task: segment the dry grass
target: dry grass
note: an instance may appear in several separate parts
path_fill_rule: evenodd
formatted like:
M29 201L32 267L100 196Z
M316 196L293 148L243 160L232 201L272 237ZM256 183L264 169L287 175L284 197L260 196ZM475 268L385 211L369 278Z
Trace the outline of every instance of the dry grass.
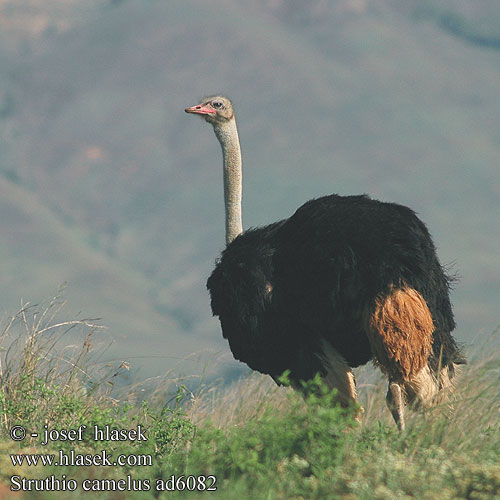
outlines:
M108 365L101 360L105 345L103 337L96 339L98 333L104 329L92 319L60 320L65 303L59 296L55 296L47 305L38 306L23 304L20 310L9 319L0 334L0 408L2 409L0 426L6 429L20 421L26 426L38 421L57 421L57 410L54 406L54 395L59 401L81 395L80 401L93 404L101 398L110 399L109 393L114 381L127 366L124 362L117 368ZM90 393L97 397L89 398Z
M210 386L202 389L197 395L192 397L188 410L188 417L196 424L202 424L209 420L218 428L225 428L244 425L250 420L260 418L266 410L271 405L276 414L283 414L289 409L290 405L288 396L293 390L289 388L277 386L270 377L255 372L235 382L229 386Z
M498 354L498 346L497 331L468 353L469 363L462 368L456 378L456 389L446 401L430 408L416 410L406 409L409 432L416 429L423 433L422 437L439 434L441 440L462 448L467 447L465 433L472 439L478 428L497 427L500 420L500 358ZM218 428L224 428L243 425L251 419L259 418L269 406L278 414L285 414L290 408L290 395L294 391L289 388L276 386L270 377L253 372L250 376L243 378L228 386L208 386L200 390L198 394L191 396L187 409L189 418L196 424L202 424L209 420ZM385 402L385 396L387 388L387 379L370 364L355 370L359 394L359 400L364 409L362 416L362 427L380 422L388 426L395 426Z

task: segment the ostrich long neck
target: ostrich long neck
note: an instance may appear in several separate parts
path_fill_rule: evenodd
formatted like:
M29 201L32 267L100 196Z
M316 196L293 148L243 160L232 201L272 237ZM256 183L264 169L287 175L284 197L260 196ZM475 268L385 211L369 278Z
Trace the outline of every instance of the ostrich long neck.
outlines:
M243 232L242 225L241 200L242 200L242 167L241 152L235 118L214 127L217 138L221 145L223 153L224 167L223 175L224 179L224 193L225 209L226 231L226 245Z

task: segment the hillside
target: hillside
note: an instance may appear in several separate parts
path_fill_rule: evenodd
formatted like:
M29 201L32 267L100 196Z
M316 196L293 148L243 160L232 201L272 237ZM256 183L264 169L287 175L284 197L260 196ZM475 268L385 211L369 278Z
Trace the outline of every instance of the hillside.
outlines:
M175 367L185 355L205 349L227 353L217 322L211 318L204 282L223 243L223 213L219 147L208 125L184 116L183 109L208 92L225 92L236 102L245 164L244 227L263 224L286 216L307 199L332 192L344 194L366 192L377 198L408 204L428 223L443 262L452 264L461 277L453 296L459 327L456 335L465 342L497 326L500 297L499 245L500 83L500 6L494 0L439 2L376 0L340 0L336 2L260 2L251 8L244 2L201 2L192 0L167 2L3 0L0 4L0 190L3 275L0 281L1 312L12 313L22 298L35 302L49 298L61 283L67 282L68 307L87 316L102 317L115 339L112 356L141 357L132 363L147 374ZM241 369L229 359L212 367L215 374Z

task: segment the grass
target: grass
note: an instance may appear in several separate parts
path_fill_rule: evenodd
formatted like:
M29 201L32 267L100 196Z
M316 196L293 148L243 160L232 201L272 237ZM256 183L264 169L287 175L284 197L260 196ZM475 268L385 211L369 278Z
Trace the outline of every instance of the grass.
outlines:
M1 360L0 371L0 483L5 487L21 485L22 479L60 481L60 486L77 485L76 491L25 491L22 499L81 498L89 494L84 488L99 492L100 498L154 498L281 499L500 499L500 357L490 345L470 356L470 364L462 371L457 390L449 402L424 412L408 414L407 431L398 432L384 407L385 381L366 368L358 374L362 403L365 408L362 424L356 424L351 411L339 408L333 401L334 395L320 386L305 401L290 389L276 386L258 373L229 386L200 386L195 394L182 386L158 390L140 403L129 394L138 388L112 389L126 366L109 367L96 357L100 349L94 340L101 327L91 320L59 321L63 303L57 298L42 309L25 306L6 323L0 335ZM43 466L13 465L11 454L55 454L59 458L59 451L91 456L126 457L127 466ZM148 440L94 441L92 428L144 429ZM53 441L44 446L29 434L50 429L76 429L85 424L81 441ZM8 435L13 425L22 425L29 433L23 441L13 442ZM31 482L32 490L43 483ZM214 485L216 491L204 491Z

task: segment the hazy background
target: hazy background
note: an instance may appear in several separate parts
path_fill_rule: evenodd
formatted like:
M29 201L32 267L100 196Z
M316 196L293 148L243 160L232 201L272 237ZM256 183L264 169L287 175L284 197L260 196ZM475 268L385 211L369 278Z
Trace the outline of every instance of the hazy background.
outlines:
M166 372L199 373L231 379L246 368L232 359L217 322L211 315L205 282L224 243L221 154L211 127L182 111L205 94L223 92L232 98L237 110L244 164L244 227L265 224L287 216L308 199L333 192L343 194L365 193L412 207L429 226L443 263L452 263L461 280L452 294L458 323L457 338L470 344L495 329L500 321L500 8L499 0L370 0L262 1L0 0L0 316L4 318L18 310L22 300L38 303L51 299L61 284L66 283L66 317L100 317L115 341L107 353L111 359L128 359L138 377Z

